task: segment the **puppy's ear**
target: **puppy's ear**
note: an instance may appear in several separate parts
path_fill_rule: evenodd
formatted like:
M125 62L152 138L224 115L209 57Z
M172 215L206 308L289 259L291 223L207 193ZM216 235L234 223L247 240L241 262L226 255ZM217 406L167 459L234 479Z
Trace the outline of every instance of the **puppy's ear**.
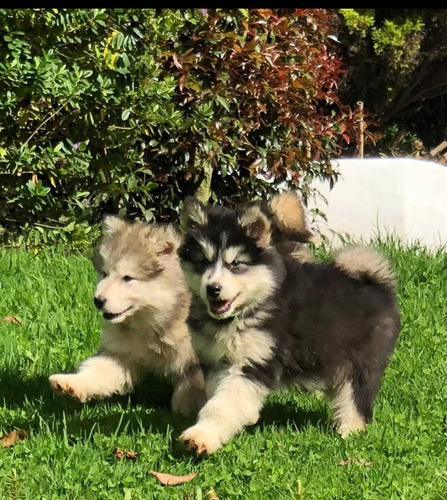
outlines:
M108 215L104 217L103 222L103 233L107 235L110 235L116 232L125 228L127 224L124 220L116 216Z
M164 227L163 235L158 241L156 245L156 251L158 255L163 256L171 255L177 252L181 242L180 237L171 225L167 225L169 226Z
M267 210L271 213L273 224L279 235L291 240L301 242L310 242L314 243L317 237L309 230L305 212L301 197L294 191L287 192L275 195L267 204Z
M192 227L201 226L206 226L208 219L205 207L201 202L191 197L187 197L184 201L183 207L180 213L180 227L183 232Z
M151 226L146 229L145 236L155 250L155 252L159 257L168 256L176 253L180 245L180 237L171 225L163 226Z
M239 221L241 225L245 230L248 236L256 241L257 245L263 248L269 247L271 236L271 226L269 220L262 212L259 206L252 206L245 210L239 217Z

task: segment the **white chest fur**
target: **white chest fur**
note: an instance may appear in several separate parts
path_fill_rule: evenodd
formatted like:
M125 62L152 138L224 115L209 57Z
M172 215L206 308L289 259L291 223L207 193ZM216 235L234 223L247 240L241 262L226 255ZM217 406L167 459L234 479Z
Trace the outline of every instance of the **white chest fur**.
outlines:
M201 360L214 366L224 359L232 364L261 363L269 359L272 355L272 351L274 344L272 337L265 331L256 327L254 323L253 319L238 320L234 319L231 323L227 323L221 326L213 322L207 322L197 331L193 331L193 344Z

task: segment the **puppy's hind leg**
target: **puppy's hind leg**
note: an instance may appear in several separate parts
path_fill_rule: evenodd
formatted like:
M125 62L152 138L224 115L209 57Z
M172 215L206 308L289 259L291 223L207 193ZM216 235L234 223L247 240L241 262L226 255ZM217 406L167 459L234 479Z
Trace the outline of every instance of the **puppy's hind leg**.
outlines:
M327 391L327 395L330 401L333 412L335 425L339 434L344 438L348 437L352 432L356 431L363 430L367 421L365 414L358 407L354 392L353 384L351 380L344 380L336 386Z
M91 399L99 399L116 394L123 394L131 390L136 380L136 376L135 367L132 367L123 360L111 354L104 353L100 353L84 361L80 366L76 373L66 374L54 374L49 377L49 381L52 388L57 394L66 394L82 402L85 402Z

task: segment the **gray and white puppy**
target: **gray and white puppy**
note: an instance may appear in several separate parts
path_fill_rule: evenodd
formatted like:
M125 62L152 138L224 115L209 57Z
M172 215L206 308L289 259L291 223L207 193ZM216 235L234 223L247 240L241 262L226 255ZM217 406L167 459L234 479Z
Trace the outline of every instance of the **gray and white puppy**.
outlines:
M217 207L205 206L192 199L186 199L181 217L184 239L179 251L182 267L193 296L189 322L195 348L203 365L208 365L206 385L208 401L201 410L196 424L182 433L181 439L190 448L200 453L213 453L245 426L256 422L266 397L271 391L288 386L324 391L332 406L336 426L342 437L362 428L372 419L373 403L400 330L400 318L396 299L394 274L388 261L371 248L348 248L339 252L332 263L300 262L286 252L279 252L272 243L271 222L260 206L248 206L238 211Z

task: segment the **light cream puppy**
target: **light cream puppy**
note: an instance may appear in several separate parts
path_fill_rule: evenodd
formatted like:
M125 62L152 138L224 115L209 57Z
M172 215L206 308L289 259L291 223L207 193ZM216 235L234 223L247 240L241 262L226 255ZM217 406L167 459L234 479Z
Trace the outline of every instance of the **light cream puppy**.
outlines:
M196 413L206 401L203 375L191 342L190 333L186 323L190 302L190 294L184 281L177 255L179 240L174 230L169 226L149 225L138 222L130 224L115 216L107 216L104 222L104 236L97 249L94 262L99 278L94 299L96 307L101 310L104 320L100 351L82 363L76 373L51 375L49 381L54 391L61 394L67 394L83 402L129 392L146 371L169 377L173 384L172 409L185 414Z

